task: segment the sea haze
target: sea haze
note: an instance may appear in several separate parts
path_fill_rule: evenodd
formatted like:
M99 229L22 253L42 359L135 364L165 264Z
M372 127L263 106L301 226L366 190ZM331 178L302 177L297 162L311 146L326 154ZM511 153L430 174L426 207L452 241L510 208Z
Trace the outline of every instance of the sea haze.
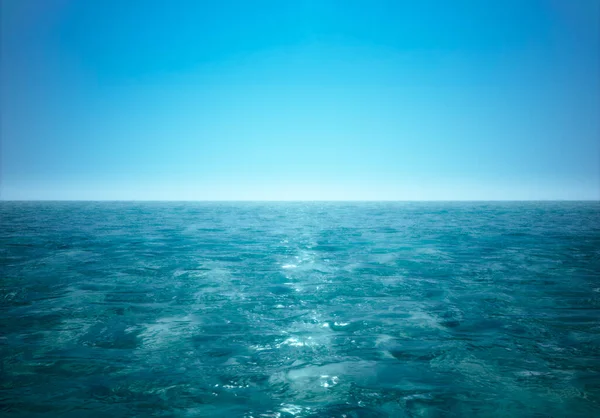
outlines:
M81 417L121 416L330 417L594 416L600 409L600 202L354 203L0 202L0 411L1 415Z

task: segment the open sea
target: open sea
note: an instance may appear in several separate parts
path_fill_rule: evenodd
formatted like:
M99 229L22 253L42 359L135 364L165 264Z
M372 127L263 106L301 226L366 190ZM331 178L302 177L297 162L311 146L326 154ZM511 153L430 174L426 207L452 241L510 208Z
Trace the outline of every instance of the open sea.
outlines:
M490 417L600 417L600 202L278 203L0 202L0 416L88 417Z

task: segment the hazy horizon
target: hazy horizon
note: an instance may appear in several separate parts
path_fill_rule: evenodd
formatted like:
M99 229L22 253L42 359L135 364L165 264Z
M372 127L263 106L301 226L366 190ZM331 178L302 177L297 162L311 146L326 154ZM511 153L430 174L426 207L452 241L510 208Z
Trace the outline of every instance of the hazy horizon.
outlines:
M159 202L168 203L507 203L511 203L562 202L568 203L587 202L600 202L600 199L531 199L527 200L493 199L488 200L482 199L472 199L454 200L438 199L406 200L393 200L389 199L373 200L353 200L349 199L327 200L315 200L297 199L279 200L229 199L216 200L184 199L177 200L153 199L139 199L135 200L131 199L0 199L0 202L101 202L147 203Z

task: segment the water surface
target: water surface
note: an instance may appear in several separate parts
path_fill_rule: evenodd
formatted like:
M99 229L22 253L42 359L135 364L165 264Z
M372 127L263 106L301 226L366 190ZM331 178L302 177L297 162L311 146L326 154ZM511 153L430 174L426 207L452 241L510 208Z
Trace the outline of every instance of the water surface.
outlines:
M0 414L17 416L115 416L332 417L593 416L600 411L600 203L224 203L0 202Z

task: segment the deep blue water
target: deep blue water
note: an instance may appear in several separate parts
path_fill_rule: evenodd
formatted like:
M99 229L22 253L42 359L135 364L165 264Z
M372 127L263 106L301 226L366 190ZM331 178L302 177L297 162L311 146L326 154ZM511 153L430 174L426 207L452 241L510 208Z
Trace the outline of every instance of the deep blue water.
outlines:
M600 416L600 203L198 203L0 202L0 411L2 415L36 416L331 417L485 417Z

